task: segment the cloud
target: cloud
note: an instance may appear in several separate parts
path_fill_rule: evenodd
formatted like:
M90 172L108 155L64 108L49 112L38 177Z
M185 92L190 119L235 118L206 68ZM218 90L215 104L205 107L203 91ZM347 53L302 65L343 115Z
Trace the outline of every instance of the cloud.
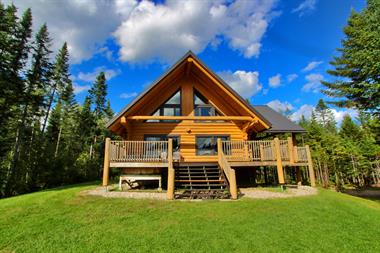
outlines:
M310 119L314 108L313 106L308 104L304 104L297 110L291 114L290 119L293 121L298 122L302 117L303 115L306 119Z
M120 74L122 72L119 70L108 69L104 66L100 66L102 67L97 67L94 71L85 73L83 72L79 72L78 74L75 78L75 80L78 80L90 82L94 82L99 74L99 73L103 71L105 74L106 79L109 80Z
M280 113L284 113L288 111L290 111L294 109L293 105L286 101L284 102L278 101L280 100L273 100L269 102L268 101L267 105L276 111Z
M136 97L138 95L137 92L134 92L130 93L124 93L120 94L120 98L124 99L133 98L131 97Z
M256 71L252 72L248 71L238 70L234 72L228 71L219 72L218 75L228 84L236 91L242 96L245 98L249 98L251 97L262 89L262 85L259 81L259 73Z
M292 11L292 13L298 13L299 17L301 17L308 13L309 13L315 10L315 8L317 1L315 0L306 0L301 3L295 8Z
M277 75L270 77L268 81L269 82L269 86L273 88L276 88L280 86L281 84L281 74L277 74Z
M298 75L296 74L289 74L288 76L287 74L287 79L288 83L292 82L293 81L297 78L298 78Z
M90 85L81 85L74 83L73 86L74 94L78 94L85 91L89 90L91 88Z
M302 72L307 72L312 70L319 66L319 65L323 63L323 61L312 61L311 63L310 61L306 67L302 69Z
M135 62L147 62L157 60L163 63L171 63L189 50L200 53L209 45L216 48L224 38L230 48L239 52L246 58L257 57L260 52L262 38L267 29L269 23L277 13L273 10L276 0L262 0L250 1L240 0L230 3L224 3L220 1L168 1L163 4L143 0L133 9L130 15L125 18L120 26L113 33L120 47L119 55L122 61Z
M302 91L307 92L311 92L316 93L320 91L321 85L321 81L325 78L320 74L314 73L306 76L305 78L307 81L307 83L302 87Z
M131 11L138 1L134 0L122 0L110 1L98 0L100 1L84 0L47 1L45 0L18 0L16 5L21 13L28 8L32 8L33 20L33 29L35 33L41 25L46 22L53 41L53 48L55 52L62 46L65 41L68 42L68 47L70 55L70 60L74 63L79 63L84 60L91 58L94 53L103 45L106 40L122 21ZM9 0L4 3L11 3L15 1Z
M336 122L340 125L345 115L348 114L351 118L355 119L354 118L358 117L359 114L358 111L357 111L353 109L331 109L332 113L333 112Z

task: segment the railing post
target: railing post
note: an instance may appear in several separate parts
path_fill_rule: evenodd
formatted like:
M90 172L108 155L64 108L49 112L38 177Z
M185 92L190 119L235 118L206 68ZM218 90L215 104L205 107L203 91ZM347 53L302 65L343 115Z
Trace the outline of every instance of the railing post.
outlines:
M277 165L277 170L279 182L279 184L285 184L284 175L283 167L282 164L281 151L280 146L280 142L278 138L274 138L274 144L276 157Z
M288 144L289 160L290 164L294 164L294 155L293 151L294 151L293 145L293 141L291 137L288 137L287 140Z
M265 159L264 148L262 144L259 145L260 155L260 161L264 161Z
M168 141L168 172L167 191L167 199L171 200L174 199L174 185L175 175L175 171L173 167L173 143L171 138L169 138Z
M299 159L298 158L298 151L297 146L294 146L293 149L293 155L294 163L297 163Z
M103 186L108 186L109 182L109 176L110 158L110 138L106 138L105 141L104 161L103 172Z
M221 151L223 151L223 148L221 138L217 138L217 146L218 160L221 161L221 157L222 155Z
M315 175L313 167L311 154L310 150L309 145L305 145L307 158L308 162L309 175L310 179L311 186L314 187L316 186L315 177Z

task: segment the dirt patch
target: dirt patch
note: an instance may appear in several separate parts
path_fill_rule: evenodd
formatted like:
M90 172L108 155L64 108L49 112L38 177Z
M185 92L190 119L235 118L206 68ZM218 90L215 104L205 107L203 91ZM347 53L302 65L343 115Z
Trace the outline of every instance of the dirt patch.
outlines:
M353 196L370 199L375 200L380 200L380 187L371 187L369 188L357 190L355 189L347 189L343 191L345 193Z
M242 197L260 199L284 198L287 198L305 196L316 195L319 191L315 188L314 188L307 186L299 186L296 188L287 188L286 191L282 192L276 192L263 189L253 188L240 188L240 192L242 195Z

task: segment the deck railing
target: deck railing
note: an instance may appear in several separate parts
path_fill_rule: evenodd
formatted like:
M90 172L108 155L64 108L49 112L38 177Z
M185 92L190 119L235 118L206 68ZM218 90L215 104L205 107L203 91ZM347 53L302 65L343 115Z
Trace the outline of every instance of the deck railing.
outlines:
M225 155L227 160L231 162L256 162L274 162L277 160L276 151L276 140L253 140L251 141L222 141L223 152ZM293 146L291 140L278 140L281 159L284 162L308 162L307 156L306 147L299 147Z
M168 156L168 141L110 141L110 162L167 162Z

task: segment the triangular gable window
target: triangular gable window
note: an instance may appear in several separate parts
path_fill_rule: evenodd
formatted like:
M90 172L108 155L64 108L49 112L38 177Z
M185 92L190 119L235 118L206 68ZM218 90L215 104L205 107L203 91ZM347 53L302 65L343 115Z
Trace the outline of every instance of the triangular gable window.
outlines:
M221 113L220 113L216 110L214 106L212 106L206 98L196 90L194 90L194 115L197 116L221 116Z
M151 115L153 116L181 116L181 93L179 89L177 92L164 103ZM177 120L148 120L145 122L180 122Z

